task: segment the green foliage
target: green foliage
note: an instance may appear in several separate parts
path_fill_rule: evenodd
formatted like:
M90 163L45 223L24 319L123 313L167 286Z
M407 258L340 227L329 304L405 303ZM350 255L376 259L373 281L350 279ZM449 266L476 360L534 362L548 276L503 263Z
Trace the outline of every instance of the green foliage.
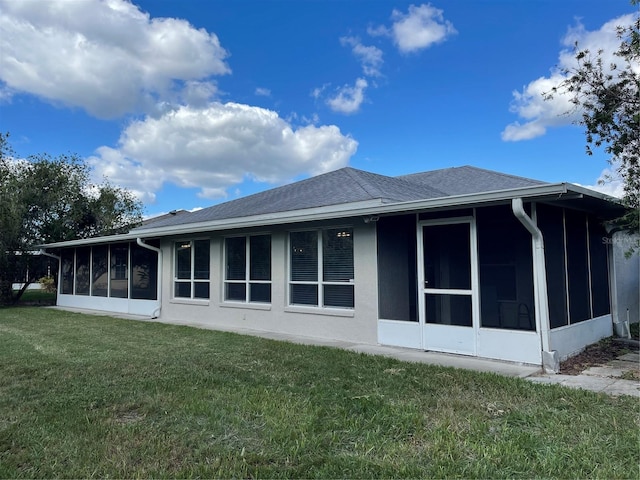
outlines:
M630 324L630 333L632 338L636 340L640 340L640 323L637 322L635 323Z
M33 155L26 159L18 159L9 143L9 134L0 134L0 304L18 300L11 295L11 283L16 273L24 269L36 245L123 232L142 220L142 205L129 191L112 185L106 181L101 184L91 183L91 172L87 163L76 155L62 155L55 157L45 154Z
M586 151L589 156L593 153L592 147L603 148L610 157L609 161L616 169L624 184L623 202L630 209L626 215L618 220L619 226L634 233L639 231L640 219L640 68L640 16L636 8L635 19L630 25L618 27L617 32L621 44L615 53L616 61L608 65L603 58L603 49L596 52L580 49L577 43L574 48L577 67L563 72L568 78L546 95L547 100L558 94L569 94L574 107L581 110L582 117L579 123L585 127ZM638 0L632 0L632 5L638 5Z
M46 276L39 279L38 282L46 293L52 293L56 292L57 288L56 282L54 278L51 276Z
M0 392L0 478L608 478L637 478L640 453L638 446L640 403L633 397L615 397L562 387L536 384L522 379L412 363L323 347L312 347L195 328L77 314L47 308L0 308Z

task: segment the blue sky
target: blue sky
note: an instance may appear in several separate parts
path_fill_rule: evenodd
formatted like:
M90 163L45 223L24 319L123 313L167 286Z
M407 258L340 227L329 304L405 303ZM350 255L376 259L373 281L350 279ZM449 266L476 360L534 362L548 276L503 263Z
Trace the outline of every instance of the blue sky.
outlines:
M562 79L557 67L572 65L572 43L610 54L616 48L615 26L629 22L638 9L625 0L436 0L430 3L394 1L235 1L155 0L128 2L117 0L0 0L0 131L10 132L13 147L20 156L44 152L52 155L75 152L91 164L97 180L106 176L111 182L134 191L144 203L146 215L204 207L348 165L389 176L467 164L551 182L566 181L595 186L608 165L602 151L589 158L585 153L583 129L571 123L579 113L563 115L569 107L566 97L545 103L540 95ZM619 186L615 183L600 187L612 194Z

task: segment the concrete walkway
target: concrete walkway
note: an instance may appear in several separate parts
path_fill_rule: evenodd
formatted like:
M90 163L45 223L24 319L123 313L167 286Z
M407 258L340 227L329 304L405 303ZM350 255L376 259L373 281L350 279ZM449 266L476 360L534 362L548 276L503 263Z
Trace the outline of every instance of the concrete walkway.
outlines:
M640 382L618 378L634 369L638 370L640 363L637 353L625 355L605 367L593 367L579 375L544 374L539 366L514 363L466 356L396 347L355 343L337 340L328 340L242 328L226 328L197 322L181 321L169 321L142 316L64 307L48 307L62 310L136 320L188 326L205 329L223 331L300 344L331 347L361 353L385 356L403 361L458 368L482 372L489 372L505 376L525 378L535 383L548 384L559 384L573 388L578 388L615 395L629 395L640 397Z
M597 366L591 367L578 375L548 374L540 374L529 377L531 381L544 384L558 384L572 388L577 388L614 395L628 395L640 398L640 380L638 380L640 371L640 357L638 352L623 355L603 366ZM635 380L629 379L634 377L635 372Z

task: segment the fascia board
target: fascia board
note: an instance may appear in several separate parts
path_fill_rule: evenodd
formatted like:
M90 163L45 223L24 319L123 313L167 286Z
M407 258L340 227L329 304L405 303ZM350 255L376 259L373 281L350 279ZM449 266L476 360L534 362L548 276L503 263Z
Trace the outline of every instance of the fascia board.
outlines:
M379 208L384 203L379 199L328 206L312 208L268 214L240 217L164 227L144 229L140 227L134 231L139 237L174 235L240 228L289 223L295 223L303 221L312 221L333 218L337 215L346 216L352 216L351 212L363 209Z
M404 212L452 206L463 206L505 200L509 200L514 197L560 196L568 193L567 184L561 183L480 193L403 202L385 203L378 201L373 202L369 201L317 208L238 218L234 218L191 224L136 230L140 237L155 236L180 235L230 229L254 227L311 221L328 220L338 216L347 217L385 214L397 212Z
M82 239L58 242L47 244L36 245L35 248L51 248L70 247L87 245L91 245L111 243L118 243L118 242L135 240L139 235L128 233L126 234L122 234L105 236Z
M601 192L585 187L575 184L571 183L567 184L568 188L575 192L580 193L584 195L614 203L622 204L621 199L616 197L611 196Z
M577 185L566 183L556 183L519 188L411 201L386 203L381 199L330 206L244 217L240 217L196 223L145 229L140 227L131 233L49 244L38 246L44 248L57 248L135 240L137 238L152 238L193 234L224 230L260 227L267 225L277 225L334 219L338 217L352 217L377 215L452 207L461 207L510 200L514 198L542 198L559 200L565 198L576 198L587 196L610 202L619 202L618 199Z

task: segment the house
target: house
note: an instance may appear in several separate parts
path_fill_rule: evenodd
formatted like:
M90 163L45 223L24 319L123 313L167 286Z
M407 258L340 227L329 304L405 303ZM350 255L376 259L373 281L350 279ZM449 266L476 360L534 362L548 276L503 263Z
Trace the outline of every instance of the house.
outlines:
M345 168L190 213L168 214L124 234L45 245L46 252L60 258L58 305L157 317L160 321L185 320L218 328L234 327L364 343L390 345L540 365L557 372L559 361L612 334L617 312L612 312L612 247L604 222L621 214L624 208L611 197L568 183L548 183L468 166L464 166L395 177L390 177L350 168Z

